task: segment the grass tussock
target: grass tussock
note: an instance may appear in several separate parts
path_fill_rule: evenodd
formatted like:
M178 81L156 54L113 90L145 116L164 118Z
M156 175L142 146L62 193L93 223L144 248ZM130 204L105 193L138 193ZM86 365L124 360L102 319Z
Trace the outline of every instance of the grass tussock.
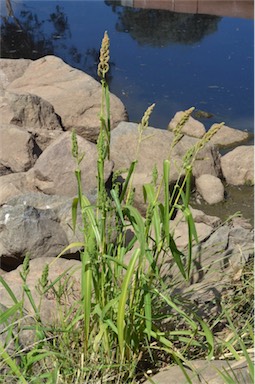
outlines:
M235 288L235 294L226 298L222 318L215 319L213 324L207 323L178 296L172 293L180 281L189 282L193 269L192 253L193 243L198 241L196 230L189 204L193 163L198 153L222 125L214 126L184 157L180 177L170 195L169 188L170 160L172 148L182 139L181 130L194 108L187 109L174 131L174 139L169 150L169 158L163 161L163 178L158 180L158 170L153 168L151 182L143 186L144 199L147 205L145 218L134 206L134 193L133 179L138 159L133 160L122 185L118 180L119 171L115 170L110 191L106 189L104 178L105 161L110 158L111 125L110 120L110 95L106 77L109 67L109 39L106 32L101 45L98 73L102 86L102 95L100 117L100 131L97 143L98 156L97 163L97 203L93 206L82 190L80 165L87 153L80 153L76 133L72 132L72 154L76 165L77 195L72 204L73 231L82 231L83 242L70 244L59 256L72 247L80 246L81 272L80 299L70 305L62 305L68 277L64 274L53 282L49 280L49 268L47 264L37 285L42 299L53 288L58 307L59 317L56 323L46 328L41 319L41 302L35 303L27 282L29 271L29 256L25 258L21 274L23 295L19 302L2 277L1 282L14 302L12 307L1 311L0 322L5 339L1 344L0 381L9 383L140 383L150 374L170 363L190 365L189 361L195 356L210 359L228 354L237 359L240 353L249 358L247 351L251 345L249 339L252 329L250 300L253 282L248 270L244 272L245 283ZM171 221L177 210L181 210L186 221L189 241L186 253L178 249L172 234ZM154 103L145 112L138 127L137 154L154 107ZM24 299L26 295L34 311L33 322L24 326ZM163 270L167 259L179 278L166 285ZM33 341L22 350L18 337L24 329L33 332ZM228 332L215 338L214 331L217 321L227 323ZM82 218L82 228L77 227L78 211ZM163 201L158 198L163 190ZM242 316L237 313L243 308ZM184 371L188 383L189 378ZM130 229L133 235L129 237Z

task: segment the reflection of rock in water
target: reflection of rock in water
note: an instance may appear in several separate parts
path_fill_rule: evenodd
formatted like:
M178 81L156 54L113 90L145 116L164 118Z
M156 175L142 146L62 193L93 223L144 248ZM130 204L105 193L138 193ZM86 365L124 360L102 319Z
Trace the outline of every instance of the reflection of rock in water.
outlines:
M142 45L163 46L172 43L192 44L200 41L207 35L216 32L217 30L218 23L221 18L217 16L193 14L176 13L168 11L147 9L123 8L117 7L115 0L113 1L107 1L106 4L112 6L113 11L117 13L119 18L115 28L119 32L127 32Z
M208 119L213 117L214 115L212 113L202 110L200 110L196 109L193 113L193 117L195 118L202 119L200 118L204 118Z

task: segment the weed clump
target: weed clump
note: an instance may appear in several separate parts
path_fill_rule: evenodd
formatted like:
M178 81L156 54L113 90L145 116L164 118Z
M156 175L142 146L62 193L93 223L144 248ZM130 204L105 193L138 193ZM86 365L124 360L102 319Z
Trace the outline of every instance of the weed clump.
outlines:
M158 168L152 169L152 182L143 186L144 198L147 205L145 219L133 204L134 191L133 180L136 169L138 155L144 132L148 126L150 116L154 107L153 103L145 112L138 127L138 134L136 157L130 165L124 182L120 184L118 180L119 170L115 170L110 191L106 190L104 175L105 160L110 159L111 126L110 113L110 95L107 79L110 56L109 52L110 40L105 31L100 51L100 59L97 72L102 86L102 94L100 114L100 131L97 143L97 202L93 206L82 190L82 179L80 164L86 154L80 153L76 133L72 132L72 155L76 164L75 175L77 182L77 197L73 200L72 207L73 231L82 230L83 242L70 244L58 257L72 247L80 246L81 268L80 300L70 308L63 311L61 322L49 329L45 329L40 319L40 306L36 306L26 283L26 279L29 272L29 257L25 259L22 275L24 295L28 296L34 310L37 322L35 327L37 338L29 353L18 352L21 358L20 366L16 365L15 358L5 351L6 344L0 346L3 360L20 383L33 382L75 383L140 383L148 376L147 370L158 369L168 363L184 364L193 369L189 361L194 351L199 351L199 356L210 359L215 357L215 340L210 326L193 311L188 310L185 303L170 290L176 285L174 280L170 287L166 285L162 271L166 259L170 260L182 282L190 282L193 265L192 244L198 241L196 230L189 204L190 198L192 168L197 154L223 124L219 124L205 134L185 155L179 177L171 194L169 190L170 160L172 150L183 137L181 129L195 108L191 108L184 112L174 131L174 137L169 153L169 158L164 160L162 180L158 180ZM188 232L187 254L177 248L171 229L171 222L176 210L181 211L186 221ZM38 289L42 297L52 288L57 295L59 304L66 286L60 282L60 278L53 282L49 282L49 270L50 266L46 266L38 285ZM14 299L15 304L11 311L2 313L0 322L4 323L17 310L22 314L22 308ZM79 210L82 218L82 229L77 228L77 218ZM111 229L109 225L114 227L115 237L109 236ZM39 363L39 370L35 376L34 366ZM164 195L163 202L158 199L162 190ZM131 240L128 235L131 229L133 234ZM59 291L54 286L61 283Z

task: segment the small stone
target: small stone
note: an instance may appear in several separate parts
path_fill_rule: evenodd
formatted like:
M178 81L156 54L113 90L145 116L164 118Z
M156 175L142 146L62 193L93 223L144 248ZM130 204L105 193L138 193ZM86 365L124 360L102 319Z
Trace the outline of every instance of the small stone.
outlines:
M203 198L208 204L215 204L220 202L224 200L224 187L220 179L212 175L206 174L200 176L200 177L196 179L196 186L197 190Z
M202 123L195 119L191 116L189 116L188 120L185 124L182 129L182 133L186 135L198 138L202 138L203 136L206 132L204 125ZM174 117L170 122L168 126L168 130L172 131L177 125L179 123L183 116L184 111L180 111L176 113Z

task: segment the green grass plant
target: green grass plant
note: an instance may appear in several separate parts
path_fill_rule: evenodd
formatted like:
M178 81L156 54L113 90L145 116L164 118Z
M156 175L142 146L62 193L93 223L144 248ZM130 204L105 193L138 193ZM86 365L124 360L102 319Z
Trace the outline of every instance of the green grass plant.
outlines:
M36 304L27 283L30 257L26 256L21 275L23 282L23 296L19 302L2 277L1 282L14 302L13 306L1 314L0 323L10 327L9 340L13 331L11 316L16 315L19 320L24 317L24 300L25 294L34 310L34 322L35 340L28 350L20 351L18 347L12 356L7 353L5 345L0 345L2 360L0 368L7 365L17 383L138 383L148 376L146 372L153 368L157 369L169 363L178 363L182 369L184 363L193 369L189 362L195 349L200 351L200 356L211 360L215 355L215 339L210 326L194 312L190 311L171 290L162 277L162 269L165 260L170 258L182 281L189 282L193 266L192 244L198 241L195 225L189 205L193 164L198 153L223 124L216 125L185 154L179 178L170 194L169 189L170 162L172 150L182 138L182 128L194 109L186 110L174 131L174 139L167 158L163 163L163 177L158 181L158 169L152 169L152 182L143 186L144 199L147 208L144 218L134 205L134 191L133 181L139 152L154 104L148 107L138 125L136 158L132 161L122 185L118 180L119 170L114 171L111 189L107 190L104 177L105 163L111 158L110 149L111 138L110 93L107 81L109 66L109 38L106 32L101 45L98 73L102 87L102 95L100 115L100 131L97 143L97 200L94 206L83 192L80 165L87 153L80 153L76 133L72 131L72 155L76 165L77 197L73 199L72 210L73 231L81 231L83 238L82 242L70 244L58 257L73 247L79 247L81 260L81 300L63 309L61 304L68 278L65 272L52 282L49 278L49 269L53 265L46 265L37 288L42 298L52 289L59 304L60 320L47 329L41 322L41 300ZM186 221L188 230L188 245L187 254L179 250L175 242L171 222L177 210L181 211ZM79 211L82 219L82 228L76 223ZM245 351L245 344L239 340L239 344ZM130 229L134 235L128 240ZM16 362L17 355L21 361L18 366ZM190 379L183 368L188 383Z

